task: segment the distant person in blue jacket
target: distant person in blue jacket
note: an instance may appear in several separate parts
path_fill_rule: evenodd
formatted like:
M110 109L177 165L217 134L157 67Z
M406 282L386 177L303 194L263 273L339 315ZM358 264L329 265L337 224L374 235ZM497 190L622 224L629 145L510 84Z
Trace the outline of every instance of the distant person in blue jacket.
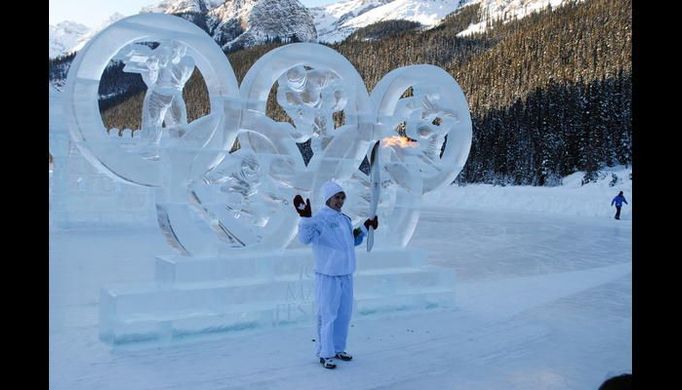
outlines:
M316 354L324 368L331 369L337 367L334 358L350 362L352 356L345 352L347 336L352 312L353 294L353 273L356 267L355 247L361 244L370 226L378 229L378 217L368 219L357 228L353 229L350 218L340 211L347 197L342 188L335 182L329 181L323 184L321 191L325 206L312 217L309 198L305 203L300 195L294 196L294 206L301 218L298 225L298 235L300 242L306 245L311 243L315 261L315 290L317 337Z
M611 207L612 205L613 207L614 203L617 210L615 215L615 219L620 220L620 216L621 208L623 203L628 204L623 194L623 191L620 191L618 195L614 197L611 203Z

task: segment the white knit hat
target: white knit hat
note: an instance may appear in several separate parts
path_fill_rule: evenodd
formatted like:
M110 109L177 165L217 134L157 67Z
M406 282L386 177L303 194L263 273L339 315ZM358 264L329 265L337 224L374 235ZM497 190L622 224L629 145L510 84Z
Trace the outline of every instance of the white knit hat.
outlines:
M330 198L336 194L344 191L340 185L333 181L328 181L323 184L321 188L321 192L323 200L323 202L325 202Z

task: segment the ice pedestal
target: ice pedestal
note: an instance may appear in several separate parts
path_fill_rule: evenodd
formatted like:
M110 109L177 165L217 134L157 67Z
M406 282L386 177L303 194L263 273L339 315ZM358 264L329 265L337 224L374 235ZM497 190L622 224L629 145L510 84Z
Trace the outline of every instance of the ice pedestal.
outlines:
M161 257L156 258L156 280L150 284L113 286L100 291L100 339L115 344L148 340L171 340L193 335L274 327L297 323L314 324L314 310L313 259L310 247L269 253L256 256L247 253L221 257L199 257L191 258L183 256ZM373 252L357 251L357 269L354 279L354 318L398 311L413 311L454 307L455 274L453 270L425 264L426 252L421 250L393 250L376 248Z

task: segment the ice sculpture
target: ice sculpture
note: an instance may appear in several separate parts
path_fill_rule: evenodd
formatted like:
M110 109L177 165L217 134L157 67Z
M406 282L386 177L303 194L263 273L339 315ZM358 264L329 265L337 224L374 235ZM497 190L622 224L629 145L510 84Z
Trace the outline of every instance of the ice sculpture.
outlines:
M163 124L169 127L187 124L187 113L182 93L185 84L192 74L195 66L193 57L186 55L187 47L178 41L173 40L161 42L153 51L149 46L134 43L124 57L125 66L123 72L139 73L148 88L144 100L142 118L141 136L149 143L158 144L161 137Z
M384 245L404 247L412 236L417 225L421 195L451 183L463 167L469 152L472 137L470 116L465 96L453 78L442 69L431 65L414 65L397 69L387 74L375 87L370 97L377 111L377 122L382 129L381 146L378 159L382 172L382 189L383 195L380 199L379 212L380 218L384 223L383 228L377 231L377 240ZM368 183L361 173L355 173L354 180L360 192L368 192ZM364 217L362 206L354 208L352 218L358 222ZM412 89L412 96L401 98L408 89Z
M451 183L464 166L471 143L471 123L466 99L455 80L443 70L431 65L404 66L387 74L369 94L359 74L346 58L327 46L307 43L288 44L268 52L249 69L240 86L225 55L204 31L181 18L160 14L142 14L119 20L93 38L76 57L70 69L65 92L67 124L72 137L86 158L103 172L126 182L155 188L159 226L180 255L169 258L158 258L156 283L144 288L103 290L100 302L101 338L114 342L163 337L215 330L229 330L299 321L311 317L311 257L308 250L287 248L295 235L298 217L289 201L298 193L311 199L314 210L322 206L318 192L322 183L334 177L348 191L345 211L356 225L375 208L383 227L377 231L374 251L358 256L357 310L364 314L387 308L398 309L446 305L452 302L453 273L424 266L425 253L405 248L416 228L422 195ZM111 59L124 61L124 71L139 73L148 87L142 110L142 128L130 137L111 136L104 127L97 106L99 79ZM188 123L182 89L196 66L202 74L209 90L210 114ZM277 122L266 113L268 98L272 92L291 121ZM307 161L297 145L308 141L313 154ZM360 169L365 158L371 158L373 176Z
M158 158L159 150L167 139L174 146L173 139L179 139L183 149L194 148L195 159L190 164L201 172L188 172L197 176L206 169L216 165L225 155L224 151L231 146L235 139L240 109L237 80L223 52L205 32L195 25L180 18L159 14L142 14L122 19L107 27L90 40L79 52L70 67L64 92L67 125L73 140L89 162L111 177L130 183L156 187L161 185L161 165L167 164ZM210 114L190 124L183 123L184 104L175 97L165 109L173 108L169 114L158 112L146 105L143 111L148 123L142 127L145 137L117 137L118 129L107 132L102 121L98 105L98 91L101 75L111 60L123 60L129 72L135 69L145 75L147 84L158 85L161 89L148 91L145 103L162 101L164 96L174 96L190 70L190 60L194 62L204 78L208 91L210 103ZM157 124L160 117L167 120L165 132L159 134L159 129L147 130L149 124ZM150 81L154 78L143 70L143 64L157 70L156 83ZM141 44L159 43L158 52L143 50ZM177 64L160 65L174 53ZM169 73L182 73L177 77ZM174 87L161 88L170 85Z
M245 76L239 91L244 104L238 136L240 148L189 186L195 206L213 229L206 229L207 224L196 218L193 211L176 204L162 217L168 227L173 227L177 241L189 254L223 253L230 250L247 247L252 250L285 248L294 236L297 220L292 218L290 201L296 193L312 194L321 183L333 177L344 179L351 176L361 164L373 133L371 104L359 74L345 58L327 47L310 44L292 44L271 51L256 62ZM276 85L278 98L292 117L293 125L287 122L277 122L266 115L267 96ZM310 139L314 153L307 166L296 144ZM259 171L248 180L241 171L246 160ZM333 112L344 113L345 125L335 128L332 120Z

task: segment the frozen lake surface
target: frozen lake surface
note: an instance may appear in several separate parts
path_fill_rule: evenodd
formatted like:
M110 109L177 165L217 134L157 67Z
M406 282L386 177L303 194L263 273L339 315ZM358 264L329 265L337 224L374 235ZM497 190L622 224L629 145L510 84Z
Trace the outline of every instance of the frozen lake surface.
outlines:
M429 207L424 210L410 245L429 250L429 263L456 270L456 310L385 315L351 321L348 351L355 356L352 362L340 362L336 370L323 370L314 355L313 325L197 337L168 345L138 344L112 348L98 339L98 289L113 283L146 282L154 279L154 256L173 253L158 228L103 228L96 226L50 232L50 389L83 389L375 389L595 389L608 377L632 370L632 220L618 221L605 217Z

